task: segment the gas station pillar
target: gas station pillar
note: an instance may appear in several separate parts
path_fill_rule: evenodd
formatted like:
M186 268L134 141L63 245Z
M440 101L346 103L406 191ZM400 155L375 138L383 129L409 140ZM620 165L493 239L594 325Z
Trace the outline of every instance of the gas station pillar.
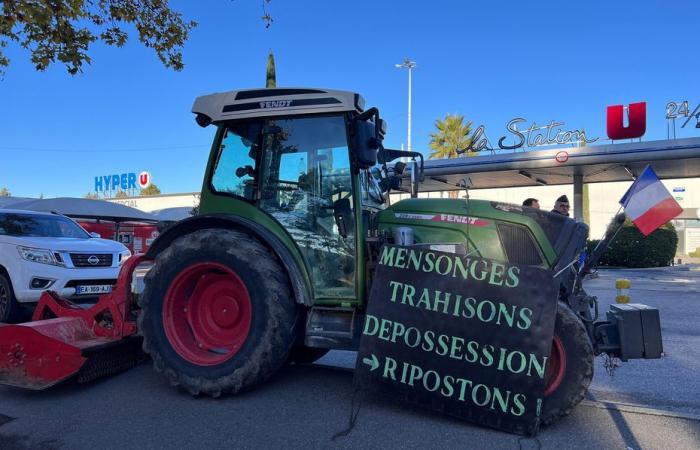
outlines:
M583 221L583 174L574 174L574 189L573 187L574 195L573 207L574 211L574 219L578 220Z

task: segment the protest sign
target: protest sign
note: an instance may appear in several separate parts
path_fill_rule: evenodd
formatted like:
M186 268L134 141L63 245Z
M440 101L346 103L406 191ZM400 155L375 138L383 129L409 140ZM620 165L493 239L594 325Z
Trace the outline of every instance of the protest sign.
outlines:
M545 384L545 373L553 336L557 304L557 285L550 271L535 267L514 265L476 257L445 253L416 247L384 246L381 251L368 303L355 374L356 385L361 388L369 388L397 398L482 425L522 434L534 434L538 428Z

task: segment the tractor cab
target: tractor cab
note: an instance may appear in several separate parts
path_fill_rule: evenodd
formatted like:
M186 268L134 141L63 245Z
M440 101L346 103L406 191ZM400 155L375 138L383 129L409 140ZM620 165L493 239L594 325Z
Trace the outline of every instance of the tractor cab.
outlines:
M364 277L359 277L364 251L361 239L376 213L384 207L385 201L375 166L386 127L376 108L364 109L364 101L360 95L348 92L317 89L283 89L250 90L210 95L198 98L193 107L197 123L203 126L216 125L217 131L202 191L200 215L226 214L249 220L280 239L300 268L308 285L313 303L357 304L359 293L364 292Z

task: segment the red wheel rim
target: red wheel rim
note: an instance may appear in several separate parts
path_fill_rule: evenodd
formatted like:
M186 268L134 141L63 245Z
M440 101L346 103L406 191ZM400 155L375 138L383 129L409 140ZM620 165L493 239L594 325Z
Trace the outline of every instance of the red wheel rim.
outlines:
M184 269L176 276L167 289L163 304L163 322L166 336L175 351L183 358L189 362L197 365L208 366L220 364L232 358L241 348L249 334L252 317L252 308L248 290L238 275L228 267L212 262L195 263Z
M555 335L553 339L551 351L545 374L545 388L544 395L545 397L549 396L558 389L562 382L566 371L566 352L564 346L559 337Z

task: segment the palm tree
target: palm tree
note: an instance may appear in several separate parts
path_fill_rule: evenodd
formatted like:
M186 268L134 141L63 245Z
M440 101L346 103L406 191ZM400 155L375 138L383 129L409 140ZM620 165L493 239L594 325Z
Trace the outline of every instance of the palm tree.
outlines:
M430 134L430 141L429 145L431 150L430 158L453 158L462 156L465 152L472 144L471 130L472 122L464 123L464 116L447 114L443 120L436 120L436 124L437 132ZM458 198L458 191L448 191L449 198ZM474 156L476 152L467 151L466 156Z
M472 121L464 123L464 116L447 114L443 120L436 120L436 124L437 132L430 134L430 141L429 145L431 150L430 158L453 158L461 156L464 151L471 146L472 142L471 133ZM466 156L474 156L477 152L467 152Z

